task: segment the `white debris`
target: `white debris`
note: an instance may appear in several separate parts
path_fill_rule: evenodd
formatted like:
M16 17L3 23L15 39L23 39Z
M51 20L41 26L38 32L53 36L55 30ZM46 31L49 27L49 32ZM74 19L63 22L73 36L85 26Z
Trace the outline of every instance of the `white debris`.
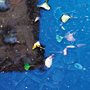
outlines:
M50 56L46 58L45 62L45 66L48 68L50 68L52 65L52 61L54 57L54 54L50 55Z
M65 14L63 16L62 14L61 20L64 24L65 23L71 18L69 15Z
M75 46L73 45L70 45L66 46L66 47L63 51L63 55L67 55L68 51L68 48L75 48Z
M48 3L44 2L43 4L36 6L39 7L40 7L46 10L50 10L50 5L49 7Z
M75 48L75 46L73 45L70 45L66 46L66 48Z
M67 55L67 49L66 47L63 51L63 54L66 55Z
M36 17L34 22L35 22L39 21L40 17Z

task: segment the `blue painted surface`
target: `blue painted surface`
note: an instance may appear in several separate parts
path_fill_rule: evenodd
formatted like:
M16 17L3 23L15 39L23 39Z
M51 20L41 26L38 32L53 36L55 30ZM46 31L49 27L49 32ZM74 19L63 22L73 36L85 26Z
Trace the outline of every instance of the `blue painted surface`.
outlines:
M90 0L49 0L49 5L51 6L51 10L49 11L41 10L40 29L40 40L42 43L46 45L46 47L45 51L46 51L45 55L47 56L53 53L55 53L55 59L53 60L53 64L51 68L45 72L42 73L37 70L30 72L25 72L21 73L19 72L5 73L1 73L0 76L0 90L90 90L90 59L89 61L90 53ZM75 37L76 41L74 42L68 42L68 41L64 39L61 43L58 43L55 38L57 34L60 35L64 36L68 31L73 32L75 32ZM69 50L69 52L67 56L65 56L62 54L58 54L55 52L60 51L61 51L68 45L75 45L79 44L80 43L86 44L86 46ZM59 19L62 14L63 14L66 13L77 18L73 18L63 25L64 26L66 30L65 31L61 30L61 26L60 28L61 21ZM87 70L81 70L77 68L74 67L74 63L78 63L82 65ZM39 0L39 3L41 3L45 0Z

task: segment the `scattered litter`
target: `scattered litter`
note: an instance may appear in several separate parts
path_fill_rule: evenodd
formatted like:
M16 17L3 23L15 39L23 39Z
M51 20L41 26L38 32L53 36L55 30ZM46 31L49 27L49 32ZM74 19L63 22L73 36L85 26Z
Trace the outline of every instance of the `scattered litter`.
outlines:
M86 46L86 44L78 44L75 46L80 47Z
M59 35L56 35L56 39L58 43L59 42L60 43L63 39L63 37Z
M62 14L61 20L64 24L65 23L71 18L69 15L64 14L63 16Z
M63 50L63 54L66 55L67 55L68 48L73 48L77 47L73 45L70 45L66 46L67 47Z
M66 47L63 51L63 54L66 55L67 55L67 49Z
M70 45L66 46L66 48L73 48L77 47L73 45Z
M80 70L86 70L86 68L82 68L84 67L80 64L78 63L76 63L75 62L74 67Z
M61 28L62 30L66 30L62 25Z
M44 2L43 4L36 6L42 8L46 10L50 10L50 7L47 2Z
M35 43L34 44L32 48L33 49L38 48L36 47L41 47L40 42L38 41Z
M29 70L30 68L30 64L25 64L24 67L25 70Z
M45 65L48 69L49 68L52 66L52 61L54 57L54 54L51 55L45 59Z
M70 33L66 35L65 38L69 41L74 42L75 40L74 35L73 37L73 33Z
M39 21L40 17L36 17L34 22L35 22Z

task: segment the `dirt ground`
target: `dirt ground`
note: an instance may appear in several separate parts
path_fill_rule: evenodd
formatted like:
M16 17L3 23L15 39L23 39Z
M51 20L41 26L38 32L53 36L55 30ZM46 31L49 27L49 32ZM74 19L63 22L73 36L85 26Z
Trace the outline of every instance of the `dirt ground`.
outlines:
M42 50L38 48L33 51L32 48L33 44L38 40L39 40L39 22L37 22L35 23L34 21L37 16L39 16L39 10L36 6L37 0L10 0L11 7L10 8L7 12L1 12L0 15L0 30L6 29L10 27L14 28L16 32L17 38L20 43L18 44L10 45L12 44L7 44L3 43L2 38L1 36L0 41L0 71L24 71L24 63L28 63L32 65L31 69L33 69L39 67L39 68L43 65L44 61L43 63L44 57L44 50Z

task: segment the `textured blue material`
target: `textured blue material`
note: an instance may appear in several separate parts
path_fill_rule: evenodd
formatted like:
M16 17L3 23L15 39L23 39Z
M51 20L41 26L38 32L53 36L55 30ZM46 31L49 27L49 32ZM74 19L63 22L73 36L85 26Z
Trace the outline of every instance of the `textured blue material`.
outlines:
M29 72L18 73L14 72L10 73L1 73L0 76L0 90L90 90L90 58L89 60L90 54L90 0L49 0L49 5L51 6L51 10L49 11L41 10L40 29L40 42L41 40L42 44L45 44L46 46L45 52L46 51L45 55L47 56L53 53L55 53L55 60L54 58L53 63L52 67L45 72L42 73L37 70ZM75 32L75 37L76 41L74 43L72 42L68 42L68 41L64 39L61 43L58 43L56 40L56 36L57 34L63 36L69 31L71 32ZM86 46L69 50L69 55L65 56L63 54L59 54L55 52L61 51L68 45L76 45L81 43L86 44ZM61 26L60 28L61 21L59 19L62 14L63 14L65 13L74 17L76 17L77 18L73 18L63 25L64 26L66 30L65 31L61 30ZM74 63L78 63L83 66L87 70L81 70L77 68L74 67ZM39 0L39 4L43 2L45 0Z

